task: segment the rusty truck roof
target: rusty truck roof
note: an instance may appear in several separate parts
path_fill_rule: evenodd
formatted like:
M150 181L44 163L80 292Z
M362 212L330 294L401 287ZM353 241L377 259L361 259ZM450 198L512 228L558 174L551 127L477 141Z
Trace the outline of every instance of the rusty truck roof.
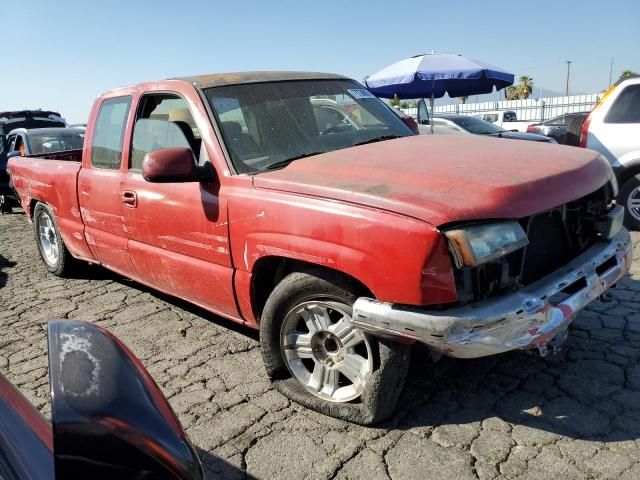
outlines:
M209 74L174 78L177 80L182 80L192 84L200 88L207 88L219 86L249 83L300 80L323 79L345 79L349 78L341 75L327 73L313 72L289 71L254 71L250 72L237 72L214 74Z

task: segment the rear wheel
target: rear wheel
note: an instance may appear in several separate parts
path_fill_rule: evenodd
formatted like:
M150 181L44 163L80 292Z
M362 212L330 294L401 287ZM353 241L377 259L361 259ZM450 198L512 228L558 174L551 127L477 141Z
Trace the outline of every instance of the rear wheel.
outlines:
M363 424L369 424L384 419L393 412L407 373L410 350L408 346L370 336L351 324L352 305L356 298L357 287L344 277L333 272L313 268L306 271L289 274L276 287L267 301L262 315L260 340L266 370L275 388L292 400L316 411L341 419Z
M36 240L41 257L48 271L54 275L63 277L69 274L75 265L75 260L68 251L61 236L53 214L48 206L42 203L37 203L34 209L34 214L33 219L35 228Z

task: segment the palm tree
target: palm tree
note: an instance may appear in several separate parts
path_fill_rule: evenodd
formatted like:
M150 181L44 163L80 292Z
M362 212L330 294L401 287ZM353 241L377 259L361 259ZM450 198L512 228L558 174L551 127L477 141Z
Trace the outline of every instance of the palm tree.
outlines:
M525 99L529 98L533 90L533 79L528 76L524 75L519 78L518 92L520 99Z
M637 75L637 73L627 69L620 73L619 81L624 79L630 77Z
M520 98L520 93L517 87L513 86L510 86L506 88L505 92L505 96L507 100L516 100Z

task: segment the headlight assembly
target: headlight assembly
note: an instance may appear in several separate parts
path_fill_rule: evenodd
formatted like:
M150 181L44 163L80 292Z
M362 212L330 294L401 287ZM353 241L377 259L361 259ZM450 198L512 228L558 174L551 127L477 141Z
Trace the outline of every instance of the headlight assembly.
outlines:
M514 221L475 225L448 230L443 233L447 239L457 267L461 268L465 266L475 266L483 264L504 256L525 246L529 243L526 234L520 224Z

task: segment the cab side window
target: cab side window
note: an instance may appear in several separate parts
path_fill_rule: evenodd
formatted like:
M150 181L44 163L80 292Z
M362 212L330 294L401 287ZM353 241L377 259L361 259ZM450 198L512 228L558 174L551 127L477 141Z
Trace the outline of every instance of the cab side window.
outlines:
M185 100L177 95L167 94L149 94L141 98L133 131L131 155L129 170L134 171L141 171L144 157L148 153L162 148L177 147L189 148L193 152L196 162L200 163L206 156L206 151L203 147L200 132Z
M106 169L119 169L121 163L123 139L131 102L131 97L117 97L104 100L100 107L93 135L91 161L93 167Z

